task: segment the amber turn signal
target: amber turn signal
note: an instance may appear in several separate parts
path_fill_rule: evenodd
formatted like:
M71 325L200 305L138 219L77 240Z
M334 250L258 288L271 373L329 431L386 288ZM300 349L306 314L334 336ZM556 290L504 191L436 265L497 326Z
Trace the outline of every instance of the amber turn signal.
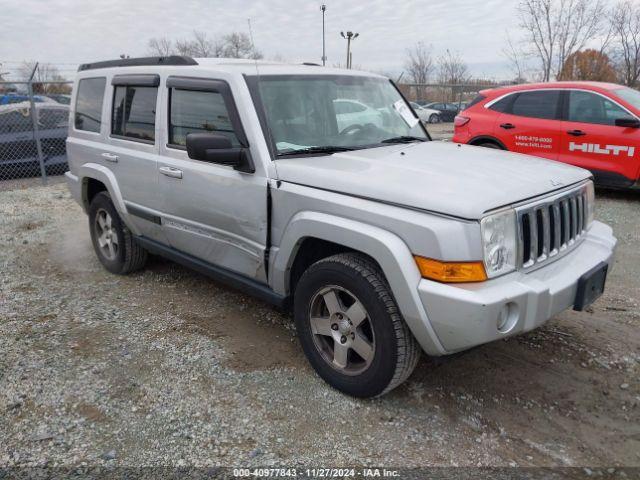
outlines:
M418 256L414 257L423 278L445 283L460 283L479 282L486 281L487 277L484 266L482 262L443 262Z

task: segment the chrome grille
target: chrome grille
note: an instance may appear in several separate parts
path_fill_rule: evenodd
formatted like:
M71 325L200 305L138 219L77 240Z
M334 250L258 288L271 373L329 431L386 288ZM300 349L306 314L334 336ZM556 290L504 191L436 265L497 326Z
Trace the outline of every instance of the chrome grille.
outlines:
M519 240L519 259L518 266L522 269L529 269L548 262L554 258L571 250L577 245L582 238L588 226L588 194L586 185L581 187L516 209L518 216Z

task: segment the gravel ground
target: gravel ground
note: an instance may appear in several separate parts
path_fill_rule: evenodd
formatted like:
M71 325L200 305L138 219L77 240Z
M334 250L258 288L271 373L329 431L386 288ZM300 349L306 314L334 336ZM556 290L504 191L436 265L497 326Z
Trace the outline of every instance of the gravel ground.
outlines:
M597 217L613 226L621 244L605 295L586 313L565 312L532 333L477 348L453 359L435 360L423 358L410 381L381 399L355 400L339 394L320 380L308 365L297 342L290 318L255 300L172 263L153 258L146 270L123 278L107 273L92 252L86 218L63 184L44 185L0 190L0 467L57 465L120 466L147 465L241 466L294 465L338 466L359 464L401 466L640 466L640 388L638 362L640 355L640 270L638 217L640 194L599 192Z

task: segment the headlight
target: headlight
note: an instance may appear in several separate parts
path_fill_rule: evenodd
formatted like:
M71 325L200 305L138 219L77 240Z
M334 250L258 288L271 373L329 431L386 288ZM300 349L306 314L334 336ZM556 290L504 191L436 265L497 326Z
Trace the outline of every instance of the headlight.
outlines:
M516 240L516 213L512 208L486 217L481 220L481 230L483 245L485 269L488 277L493 278L515 270L516 266L517 238Z
M594 220L595 206L595 192L594 183L591 181L589 181L586 187L586 202L587 224L587 228L592 224Z

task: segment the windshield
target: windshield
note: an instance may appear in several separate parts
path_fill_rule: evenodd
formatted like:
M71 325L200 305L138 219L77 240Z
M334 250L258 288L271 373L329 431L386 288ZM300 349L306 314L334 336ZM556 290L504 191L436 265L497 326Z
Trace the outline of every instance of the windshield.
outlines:
M385 145L394 141L423 141L428 139L419 122L393 85L387 79L341 75L261 76L258 81L260 95L263 103L268 130L276 147L278 155L291 155L297 152L324 153Z
M615 90L615 94L633 106L635 109L640 110L640 92L636 90L629 88L623 88Z

